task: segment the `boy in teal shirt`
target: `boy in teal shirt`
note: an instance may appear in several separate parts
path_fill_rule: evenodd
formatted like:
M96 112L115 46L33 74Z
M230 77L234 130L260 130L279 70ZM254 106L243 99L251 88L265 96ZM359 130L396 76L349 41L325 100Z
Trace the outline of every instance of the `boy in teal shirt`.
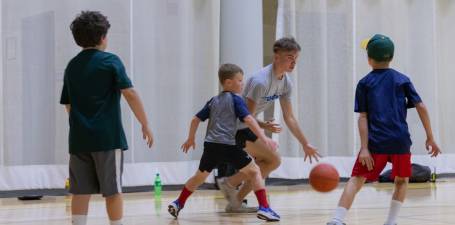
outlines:
M122 63L118 56L104 51L107 45L107 32L110 26L106 17L99 12L83 11L72 23L70 27L75 41L83 49L68 64L65 70L63 86L60 103L65 106L69 115L69 146L70 160L69 164L70 182L70 191L73 195L72 200L72 225L86 225L88 207L91 194L101 193L106 199L106 206L111 225L121 225L123 213L122 187L123 151L128 149L127 143L121 120L120 97L123 95L142 126L143 138L147 141L147 145L151 147L153 139L148 123L147 117L140 99L135 91Z

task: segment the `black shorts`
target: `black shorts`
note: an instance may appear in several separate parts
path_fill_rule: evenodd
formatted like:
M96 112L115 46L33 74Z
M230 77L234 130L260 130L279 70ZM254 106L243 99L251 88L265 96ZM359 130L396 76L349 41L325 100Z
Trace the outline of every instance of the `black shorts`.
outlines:
M243 149L244 148L246 147L246 141L255 142L258 138L249 128L245 128L237 131L236 136L236 144Z
M199 166L199 171L203 172L205 171L210 172L216 167L220 164L224 163L228 163L235 167L235 169L239 170L243 168L249 164L253 159L242 149L235 145L220 144L218 143L204 142L204 150Z

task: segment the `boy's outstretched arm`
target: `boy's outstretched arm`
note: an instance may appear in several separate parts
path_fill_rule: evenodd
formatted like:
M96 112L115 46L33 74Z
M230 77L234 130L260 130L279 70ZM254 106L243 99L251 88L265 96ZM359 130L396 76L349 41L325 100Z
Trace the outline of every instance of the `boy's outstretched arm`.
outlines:
M250 115L249 115L245 117L244 116L243 121L260 140L264 141L266 145L270 147L272 150L276 150L278 145L277 144L276 142L266 136L254 117Z
M439 154L441 153L441 152L438 146L434 140L429 115L425 105L423 102L421 102L415 105L421 121L425 130L427 138L426 141L426 148L431 157L435 157Z
M359 113L358 124L361 146L359 154L359 160L362 165L367 167L368 171L374 170L373 169L374 165L374 161L369 151L368 146L368 122L367 113L363 112Z
M321 155L318 152L317 148L313 146L309 143L300 127L298 122L295 117L292 109L292 105L290 101L288 100L280 100L280 104L282 109L284 122L288 127L291 132L298 140L302 146L305 153L304 162L308 157L311 164L313 157L318 162L320 157L321 159Z
M191 121L188 137L184 144L182 144L181 148L183 151L183 152L187 153L190 148L192 147L194 151L195 145L195 135L200 122L202 121L196 116L195 115Z
M145 112L144 108L139 96L136 91L132 88L121 89L122 94L125 98L128 104L133 112L135 116L142 126L143 139L146 140L148 146L150 149L153 143L153 136L148 124L147 116Z

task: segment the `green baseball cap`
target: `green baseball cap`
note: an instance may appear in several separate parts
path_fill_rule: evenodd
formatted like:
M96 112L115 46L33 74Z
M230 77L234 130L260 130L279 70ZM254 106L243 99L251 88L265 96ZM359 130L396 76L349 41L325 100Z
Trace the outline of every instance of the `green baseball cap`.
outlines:
M384 35L380 34L375 34L372 38L362 41L362 47L367 49L368 58L369 57L379 62L385 61L389 61L393 58L394 54L394 45L391 39L388 37Z

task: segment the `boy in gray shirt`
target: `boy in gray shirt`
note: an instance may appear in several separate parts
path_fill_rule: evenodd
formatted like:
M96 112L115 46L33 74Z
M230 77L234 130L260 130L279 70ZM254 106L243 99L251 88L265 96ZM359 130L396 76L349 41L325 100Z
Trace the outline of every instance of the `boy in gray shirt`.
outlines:
M200 122L209 119L204 145L204 151L200 163L199 168L195 175L187 181L178 199L174 201L167 207L170 214L177 218L180 210L183 208L187 199L206 179L217 165L221 163L230 163L251 182L259 204L259 208L257 214L257 218L269 221L279 221L281 217L270 208L266 196L265 185L258 167L247 153L241 148L236 145L235 135L237 131L237 119L243 122L271 149L277 149L277 143L265 136L253 116L251 116L242 98L236 94L241 92L243 85L243 71L238 66L231 64L223 64L219 69L218 73L220 82L223 87L223 92L209 100L201 111L192 119L188 138L185 143L181 147L185 153L191 148L195 149L195 133Z
M274 54L273 63L263 68L248 79L243 95L245 99L248 109L254 117L270 108L278 98L282 110L283 120L291 132L297 139L300 143L305 153L305 160L309 157L310 163L314 160L318 160L320 156L316 148L309 143L300 127L298 122L293 113L291 100L292 84L289 74L294 70L301 49L299 44L292 38L285 37L278 40L274 43L273 50ZM260 168L262 176L265 178L274 170L279 167L281 160L279 153L269 148L248 128L244 126L240 126L236 136L237 144L243 148L254 158L256 163ZM228 199L230 202L226 208L226 212L250 212L257 209L247 207L242 201L252 189L250 183L246 182L239 191L236 198L232 198ZM281 126L271 121L265 122L257 120L259 125L264 129L276 133L281 132ZM229 178L228 181L232 184L236 185L241 183L243 179L240 173Z

